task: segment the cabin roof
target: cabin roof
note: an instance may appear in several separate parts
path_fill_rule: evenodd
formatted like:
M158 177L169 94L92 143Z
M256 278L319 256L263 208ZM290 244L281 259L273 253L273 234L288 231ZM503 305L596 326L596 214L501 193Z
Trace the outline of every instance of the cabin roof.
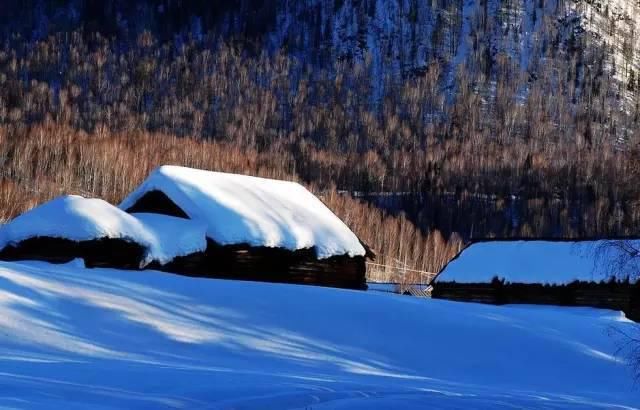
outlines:
M141 213L136 213L131 215L140 221L151 240L150 252L146 259L146 264L156 260L161 264L165 264L173 260L175 257L184 256L197 252L204 251L207 246L205 227L193 221L181 218L157 214Z
M201 170L176 166L163 166L156 169L145 181L120 204L120 209L129 210L146 195L159 190L191 219L205 225L207 237L222 245L245 244L253 246L276 247L292 250L314 248L319 259L338 255L363 256L367 253L356 235L330 210L314 195L298 183L234 174Z
M118 239L136 243L144 247L147 251L145 262L157 261L164 264L176 257L206 249L206 238L202 227L189 220L162 215L131 215L101 199L89 198L73 195L59 197L34 208L15 218L0 228L0 249L13 245L30 238L45 237L66 239L79 242L105 238Z
M602 247L606 242L611 243L620 240L581 240L577 241L563 240L489 240L472 243L464 249L440 271L433 282L437 286L437 282L478 283L489 283L496 277L512 283L566 284L577 280L598 282L610 279L616 269L611 269L621 256L615 247ZM636 246L640 246L640 239L630 239Z

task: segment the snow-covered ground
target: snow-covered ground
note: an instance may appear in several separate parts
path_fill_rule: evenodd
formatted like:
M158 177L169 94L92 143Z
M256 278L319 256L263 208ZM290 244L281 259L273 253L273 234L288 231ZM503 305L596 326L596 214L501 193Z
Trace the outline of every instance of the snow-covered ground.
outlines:
M498 307L375 293L278 284L196 279L150 271L89 270L75 263L60 266L33 262L25 263L0 263L0 408L172 408L296 409L455 408L633 408L640 405L640 392L622 355L617 355L617 329L629 333L634 325L615 312L591 309L539 307Z

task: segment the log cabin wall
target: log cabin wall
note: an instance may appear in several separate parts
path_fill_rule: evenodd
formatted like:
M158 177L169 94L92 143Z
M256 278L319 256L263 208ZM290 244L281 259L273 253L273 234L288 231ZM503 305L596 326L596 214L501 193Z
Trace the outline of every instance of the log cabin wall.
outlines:
M353 289L366 289L366 267L364 257L337 256L326 259L317 259L313 249L306 249L295 251L277 248L255 247L244 245L221 246L208 239L208 246L206 251L175 258L172 262L162 265L156 262L147 265L144 269L155 269L180 275L216 278L315 285ZM0 251L0 260L12 261L25 260L39 260L54 263L66 263L81 257L89 268L99 267L140 270L145 254L145 248L138 244L120 239L110 239L106 238L79 242L61 238L43 237L34 237L6 247Z
M143 246L126 240L105 238L85 241L74 241L62 238L44 237L36 237L27 239L16 244L11 244L0 250L0 260L14 261L19 260L39 260L54 263L66 263L77 258L83 258L87 267L103 267L125 269L140 269L146 251Z
M151 264L149 268L185 275L214 278L304 284L354 289L366 289L366 266L364 257L335 256L327 259L317 259L314 248L292 251L280 248L254 247L244 244L222 246L209 239L206 251L180 257L165 265Z
M441 299L502 305L503 304L532 304L593 307L624 311L627 317L635 321L640 321L640 283L632 284L625 282L575 282L565 285L553 285L510 283L495 280L490 283L472 283L438 282L433 284L432 297Z

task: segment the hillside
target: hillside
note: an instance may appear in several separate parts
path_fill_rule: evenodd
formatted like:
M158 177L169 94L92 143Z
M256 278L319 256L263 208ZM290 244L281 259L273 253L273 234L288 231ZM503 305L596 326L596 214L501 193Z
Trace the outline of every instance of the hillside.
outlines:
M638 1L498 0L417 1L413 0L193 1L188 3L162 0L88 2L84 0L7 0L7 12L0 17L0 175L2 220L34 206L56 193L80 193L118 201L131 183L110 161L128 162L122 167L135 175L138 161L147 172L153 165L172 164L297 180L333 199L334 192L359 198L404 222L378 234L388 238L399 230L422 250L427 237L436 235L454 244L462 240L491 237L584 238L633 235L640 229L640 190L636 184L640 161L640 89L637 85L639 49L633 17L638 13ZM407 264L420 269L437 269L442 263L428 264L413 254ZM406 262L407 256L394 251L390 258ZM209 148L207 160L195 150Z
M632 0L623 0L605 1L589 0L577 1L573 0L572 13L567 15L567 19L571 19L575 32L591 36L594 44L603 50L605 57L605 70L623 85L623 98L632 99L640 83L640 40L637 35L637 17L640 13L640 2Z
M297 286L186 278L153 271L137 272L82 268L79 264L0 263L0 364L0 406L46 408L63 406L67 408L225 408L264 409L421 408L428 407L447 408L636 408L640 400L624 350L618 350L622 332L633 332L633 326L619 313L594 309L517 306L501 307L430 300L376 293Z
M405 77L425 71L434 60L441 60L454 75L458 65L469 66L473 54L484 54L495 61L500 53L505 53L529 74L538 73L550 47L564 53L578 51L587 55L602 54L607 72L626 85L632 71L638 71L640 58L634 18L640 9L637 0L537 0L464 0L423 2L411 0L306 0L291 2L280 0L257 1L251 0L207 2L194 0L187 4L164 0L142 0L134 4L120 0L110 0L96 4L81 0L30 0L21 2L9 0L0 35L7 39L17 32L33 40L41 40L57 32L83 29L134 41L144 30L149 30L163 42L171 41L176 36L187 42L189 37L199 41L212 34L221 38L257 41L260 47L271 52L283 50L308 64L331 70L336 61L345 60L362 63L369 58L376 83L382 84L386 75Z

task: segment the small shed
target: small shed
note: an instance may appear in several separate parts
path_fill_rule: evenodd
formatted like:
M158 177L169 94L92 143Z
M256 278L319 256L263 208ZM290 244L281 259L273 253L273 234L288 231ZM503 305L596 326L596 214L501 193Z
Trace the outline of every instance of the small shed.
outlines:
M366 258L374 258L373 254L345 224L315 196L299 183L173 166L162 166L157 169L119 205L122 210L135 215L139 213L165 215L192 221L205 228L206 250L177 258L166 264L154 263L153 268L196 276L310 284L359 289L365 288Z
M74 195L66 195L45 203L22 214L0 228L0 260L43 260L56 263L65 263L77 258L83 258L87 267L108 267L134 269L140 269L151 263L167 263L180 256L204 250L206 246L204 229L190 221L173 217L140 214L131 215L100 199L83 197Z
M635 320L640 319L640 285L637 281L638 275L638 261L627 250L640 249L640 241L635 239L614 240L586 240L580 241L558 240L496 240L473 242L465 248L439 272L432 282L432 297L462 301L497 304L525 303L576 306L588 306L621 310Z

